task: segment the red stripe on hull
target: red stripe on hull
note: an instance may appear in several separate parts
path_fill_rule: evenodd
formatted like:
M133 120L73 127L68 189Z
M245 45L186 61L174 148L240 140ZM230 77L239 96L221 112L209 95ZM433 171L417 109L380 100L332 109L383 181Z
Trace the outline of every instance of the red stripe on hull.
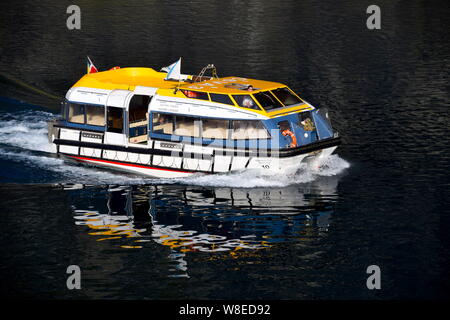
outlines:
M74 156L69 156L69 157L84 161L90 161L107 163L117 165L127 166L134 167L149 169L154 170L168 171L173 172L187 173L191 173L193 172L189 172L180 170L167 169L163 168L158 168L140 165L127 163L120 163L112 161L106 160L95 159L82 157Z

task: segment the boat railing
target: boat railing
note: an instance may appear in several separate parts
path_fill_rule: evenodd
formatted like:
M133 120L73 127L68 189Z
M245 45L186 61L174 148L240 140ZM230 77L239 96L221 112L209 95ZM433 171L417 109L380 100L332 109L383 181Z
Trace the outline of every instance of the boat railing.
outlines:
M193 81L194 82L199 82L207 80L209 80L213 79L213 77L203 76L194 76Z
M196 82L200 82L206 80L210 80L214 78L217 78L218 80L217 70L214 64L209 64L203 68L198 75L193 78L193 81ZM211 75L210 77L204 76L204 75L207 70L211 70L212 77Z

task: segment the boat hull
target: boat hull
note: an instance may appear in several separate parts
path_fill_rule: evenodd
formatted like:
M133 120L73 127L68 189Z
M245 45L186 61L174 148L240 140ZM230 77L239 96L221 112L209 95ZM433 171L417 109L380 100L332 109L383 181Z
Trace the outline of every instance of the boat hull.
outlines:
M64 154L60 153L60 155L67 159L98 167L126 172L150 177L161 178L182 178L191 176L200 173L207 174L220 173L218 172L189 170L187 171L176 169L169 167L160 167L129 162L115 161ZM229 172L244 170L260 170L273 174L279 172L279 173L294 172L299 169L302 163L309 162L315 162L318 166L321 160L326 159L338 147L333 147L327 148L314 153L295 156L283 159L275 159L263 158L255 160L253 164L241 169L230 170Z
M155 140L151 140L146 144L140 144L116 145L104 143L104 137L103 133L59 127L51 125L49 139L56 147L57 154L71 160L99 167L123 171L145 176L161 178L182 178L198 173L213 174L255 169L259 169L271 173L279 173L295 171L305 162L314 161L318 163L329 156L341 142L339 137L325 139L303 146L278 150L220 148L216 146L206 145L197 145L175 142Z

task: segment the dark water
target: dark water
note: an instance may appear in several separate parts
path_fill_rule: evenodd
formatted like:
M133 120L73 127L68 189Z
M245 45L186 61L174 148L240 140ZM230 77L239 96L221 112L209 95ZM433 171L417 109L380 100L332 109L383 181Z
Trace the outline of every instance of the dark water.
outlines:
M382 11L382 30L366 29L368 1L283 1L169 2L115 1L101 2L77 1L82 13L81 30L70 31L66 27L68 1L5 3L0 14L0 221L0 289L2 297L18 298L199 299L448 299L450 295L449 136L449 73L450 61L449 10L444 1L377 1ZM314 106L327 106L344 143L321 170L305 167L293 177L266 177L253 173L171 180L147 179L67 164L49 154L45 121L53 117L59 98L85 71L85 56L89 55L100 70L116 66L148 66L157 69L183 57L182 73L197 74L205 64L215 63L220 76L234 75L282 82L288 84ZM67 266L78 265L82 271L81 290L67 290ZM367 290L367 266L378 265L381 270L381 290Z

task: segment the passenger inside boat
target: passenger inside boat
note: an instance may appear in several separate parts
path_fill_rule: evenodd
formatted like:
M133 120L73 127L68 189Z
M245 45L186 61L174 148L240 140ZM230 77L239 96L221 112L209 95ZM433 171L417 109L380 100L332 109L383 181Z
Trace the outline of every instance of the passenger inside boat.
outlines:
M312 121L309 117L305 119L306 120L301 121L301 125L302 124L305 131L314 131L315 129L314 123Z
M286 147L292 148L297 147L297 139L290 126L289 121L285 120L278 122L278 126L282 135L286 137L290 137L290 142Z
M251 95L233 95L233 97L237 104L242 107L247 108L248 108L260 111L260 108L258 107L256 103L253 99Z

